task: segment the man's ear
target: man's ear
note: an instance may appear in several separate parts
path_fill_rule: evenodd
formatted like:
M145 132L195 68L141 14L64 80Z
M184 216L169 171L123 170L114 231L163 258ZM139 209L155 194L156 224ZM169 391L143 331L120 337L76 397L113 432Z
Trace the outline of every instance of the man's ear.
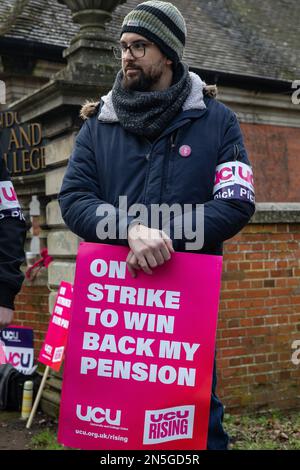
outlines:
M171 60L167 58L166 63L168 65L172 65L173 64L172 60Z

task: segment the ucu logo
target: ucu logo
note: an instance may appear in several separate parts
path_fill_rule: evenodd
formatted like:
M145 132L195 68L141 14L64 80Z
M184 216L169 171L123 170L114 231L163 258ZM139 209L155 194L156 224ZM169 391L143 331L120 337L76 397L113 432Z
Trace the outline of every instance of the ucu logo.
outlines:
M219 172L217 169L215 176L215 184L217 184L221 182L222 181L226 181L232 178L233 175L232 168L228 166L227 167L223 167Z
M19 334L18 332L8 331L3 331L2 334L3 338L10 341L19 341Z
M31 364L32 358L32 354L30 353L31 352L27 353L10 352L8 355L8 363L12 364L15 368L18 368L19 366L27 368L29 368Z
M227 162L229 163L219 165L216 170L215 179L215 186L221 182L225 182L234 178L239 177L243 181L252 185L254 184L253 177L252 168L247 165L240 162Z
M172 420L173 420L177 418L183 419L181 418L187 418L189 415L189 411L187 410L181 411L183 410L180 410L176 412L168 412L164 414L163 413L155 414L150 415L151 422L156 422Z
M238 174L241 179L251 184L252 186L254 183L253 178L253 174L251 169L249 166L246 171L245 169L245 165L241 166L242 165L238 165Z
M192 438L194 421L195 405L185 405L175 407L157 410L146 410L145 414L145 418L143 442L145 444L156 444L181 439L188 439Z
M105 409L98 407L86 406L85 408L81 405L77 403L76 410L76 414L77 418L83 421L92 422L97 424L104 423L104 422L111 425L120 426L121 420L121 410L117 410L114 414L110 409Z
M10 181L4 181L6 182L1 182L0 187L0 203L4 201L8 201L10 202L15 201L13 202L17 201L17 197L12 184Z

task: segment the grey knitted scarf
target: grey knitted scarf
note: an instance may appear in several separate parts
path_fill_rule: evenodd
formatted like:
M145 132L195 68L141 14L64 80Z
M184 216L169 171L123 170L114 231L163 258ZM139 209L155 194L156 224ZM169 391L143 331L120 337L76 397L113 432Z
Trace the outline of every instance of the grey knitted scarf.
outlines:
M161 91L140 92L138 91L127 90L122 87L123 72L120 70L116 78L112 91L112 100L115 111L122 127L133 133L151 138L155 138L162 133L171 121L181 109L191 90L192 84L187 65L183 63L179 63L174 74L173 84L167 90Z

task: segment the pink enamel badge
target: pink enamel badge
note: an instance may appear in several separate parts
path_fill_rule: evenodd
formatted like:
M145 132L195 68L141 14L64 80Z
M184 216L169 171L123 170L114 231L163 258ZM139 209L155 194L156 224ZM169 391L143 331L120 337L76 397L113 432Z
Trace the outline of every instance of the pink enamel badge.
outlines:
M190 146L188 145L182 145L179 149L179 153L181 156L185 158L190 156L192 152L192 150Z

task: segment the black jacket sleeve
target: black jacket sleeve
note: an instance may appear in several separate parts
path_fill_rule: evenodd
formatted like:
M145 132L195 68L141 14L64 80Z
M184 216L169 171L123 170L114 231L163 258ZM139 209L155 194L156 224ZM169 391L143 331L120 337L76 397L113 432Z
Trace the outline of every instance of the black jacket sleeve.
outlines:
M18 201L11 182L0 149L0 306L14 309L14 299L21 287L24 277L19 266L23 263L25 258L23 249L26 235L26 224Z
M249 221L255 211L255 205L254 200L243 200L237 196L238 191L231 197L220 199L214 198L213 191L211 195L211 199L204 203L203 234L203 246L201 252L204 253L217 252L221 255L222 249L222 243L236 235ZM251 169L247 153L244 144L242 133L236 116L234 112L228 109L228 116L227 123L218 154L218 160L217 165L221 165L225 163L237 161L249 166L249 170ZM184 237L180 240L173 240L174 248L179 251L184 251L189 240ZM196 208L191 215L192 219L193 232L196 232ZM176 224L181 222L173 219L171 226L171 239Z
M61 210L62 216L67 226L76 234L88 242L98 242L123 245L128 246L127 235L128 224L136 217L128 216L126 211L108 204L103 198L101 189L97 175L97 171L94 151L91 145L92 139L88 122L85 122L78 134L72 154L63 181L61 190L58 198ZM114 233L106 232L107 237L98 236L97 231L98 224L101 220L105 220L109 224L110 217L113 222L111 225L115 227Z

